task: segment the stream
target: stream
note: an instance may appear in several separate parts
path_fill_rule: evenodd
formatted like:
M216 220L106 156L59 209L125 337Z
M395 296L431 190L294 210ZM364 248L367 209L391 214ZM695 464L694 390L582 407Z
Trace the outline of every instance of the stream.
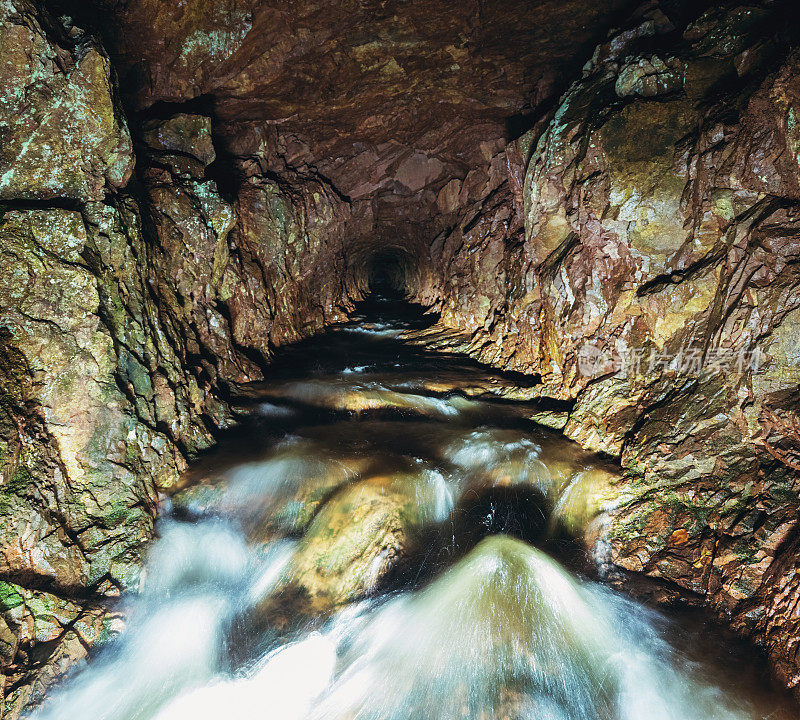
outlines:
M279 353L269 381L244 388L237 402L242 422L190 470L180 488L164 501L156 539L149 550L139 593L120 600L126 628L51 693L33 717L39 720L271 720L756 720L787 720L798 716L789 699L769 687L758 653L733 641L696 613L666 615L610 587L580 541L618 477L614 464L585 452L555 431L531 421L533 392L519 378L496 373L466 359L427 351L402 338L431 321L390 301L375 302L349 323Z

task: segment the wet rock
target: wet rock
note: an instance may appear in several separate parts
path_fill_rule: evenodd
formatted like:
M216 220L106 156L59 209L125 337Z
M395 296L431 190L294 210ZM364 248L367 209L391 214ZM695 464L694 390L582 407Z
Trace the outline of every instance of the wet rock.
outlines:
M600 466L583 469L573 474L565 485L560 490L553 511L554 525L559 526L575 536L589 539L589 546L594 545L598 541L591 539L597 528L593 523L603 512L613 507L619 496L620 474L615 469Z
M287 502L283 503L274 517L278 527L293 534L306 532L313 520L333 493L346 484L355 481L368 464L364 458L354 458L339 462L327 465L319 474L308 477Z
M80 213L61 209L6 212L0 220L4 272L0 281L0 300L4 330L0 368L4 391L0 403L0 564L4 578L19 584L23 595L33 587L86 597L117 595L121 589L137 587L141 546L151 537L155 502L154 480L175 470L180 460L169 451L162 434L138 421L117 383L118 358L113 340L100 318L102 303L97 281L84 257L93 242L94 228L88 227ZM15 619L17 636L14 654L4 662L8 686L16 688L15 698L28 698L34 687L43 689L92 644L92 638L76 639L66 619L45 632L44 620L32 622ZM75 618L81 614L84 601L72 603ZM53 659L31 662L40 656Z
M170 497L176 512L192 517L222 513L233 515L241 522L252 542L264 542L288 535L300 535L306 530L322 506L335 492L348 483L356 481L370 461L363 457L323 457L316 459L315 454L325 452L308 443L301 443L298 447L289 449L265 460L241 465L180 490Z
M187 114L179 114L164 120L147 122L142 129L142 138L149 148L165 155L187 155L198 161L204 168L212 164L216 158L216 151L213 144L211 119L207 116Z
M2 370L0 565L5 575L22 585L103 597L137 585L140 546L152 535L157 489L173 486L187 458L212 443L212 432L232 422L223 386L261 378L261 368L275 345L303 337L336 318L358 293L346 280L329 283L331 266L343 277L347 268L334 241L344 241L344 223L353 219L349 206L322 180L293 175L293 186L257 168L243 188L242 201L223 198L207 170L217 157L210 117L184 113L147 123L141 130L140 173L136 199L123 193L134 166L130 137L117 103L109 60L96 41L71 23L61 24L35 3L8 1L0 9L5 96L0 99L0 197L17 210L0 207L3 256L9 270L2 278ZM307 273L309 258L328 253L323 272ZM17 682L27 686L41 667Z
M309 527L288 570L291 584L300 589L319 607L329 607L368 595L407 552L414 541L414 532L423 522L437 519L437 491L434 478L423 474L393 477L372 477L347 487L324 505Z
M379 10L367 5L334 6L319 0L304 0L280 9L245 0L232 7L218 0L195 0L184 10L151 0L136 0L123 5L99 1L90 3L113 30L105 35L121 76L121 91L137 111L190 100L219 119L214 134L238 156L280 175L287 164L303 176L302 182L325 177L338 195L364 207L374 221L349 232L351 254L401 242L423 252L432 237L449 226L436 206L445 185L452 184L442 200L445 214L480 201L483 189L502 183L500 151L518 124L524 125L533 105L553 95L568 69L576 72L583 61L575 59L575 49L601 39L624 3L570 0L531 11L523 0L475 8L427 1L411 6L392 0ZM247 134L259 134L258 140L244 142Z
M108 640L113 632L113 614L101 607L85 607L73 601L46 592L31 590L8 582L0 582L0 651L9 690L3 698L6 712L13 715L41 700L44 692L64 676L71 666L85 658L90 647ZM36 677L33 682L24 682L32 676Z
M0 154L0 199L27 198L66 198L76 200L102 199L105 186L125 187L135 166L131 140L112 87L110 61L101 46L77 30L68 37L45 10L26 0L5 0L0 6L0 133L3 139Z
M524 2L454 8L436 3L339 8L306 0L283 12L251 2L101 3L128 100L157 118L137 127L139 180L134 196L124 192L134 166L130 137L118 106L108 58L95 39L26 0L6 0L0 3L0 195L2 248L0 376L0 571L23 591L103 597L136 585L139 547L151 535L157 487L172 487L185 463L231 421L229 386L262 378L275 347L308 336L342 317L369 285L364 269L375 248L399 247L418 263L409 271L408 292L442 314L424 341L542 381L521 394L563 402L569 414L543 415L583 445L621 458L627 476L622 483L598 481L608 513L601 536L616 566L655 577L695 594L770 648L775 666L789 685L800 679L793 642L800 435L797 416L797 338L800 175L798 59L780 6L718 6L695 17L677 4L649 3L629 15L580 70L575 50L601 38L620 4L557 2L532 14ZM384 480L363 484L368 512L389 526L388 534L348 531L336 502L358 512L353 486L316 516L299 559L308 578L297 586L329 605L367 592L405 546L415 510L408 497ZM29 668L7 686L26 689L45 668L17 660L14 622L4 619L0 634L5 661ZM573 82L549 114L536 114L570 78ZM182 112L162 118L169 104L194 99ZM76 13L91 21L96 7L74 2ZM71 654L69 632L49 642ZM496 480L519 477L521 468L509 467ZM27 620L23 645L38 638ZM593 499L578 514L597 512Z
M763 638L763 622L754 609L773 587L788 587L794 551L776 540L796 521L798 452L793 318L798 306L798 198L795 117L798 108L797 55L782 37L771 56L760 51L762 34L785 27L786 17L763 8L721 7L706 11L677 37L669 24L641 14L597 49L580 79L565 92L551 117L533 131L534 146L522 182L510 161L507 185L485 197L480 213L463 212L456 227L433 242L433 254L449 274L422 295L442 311L441 323L428 331L483 361L541 377L540 396L573 402L564 432L585 446L621 457L627 479L613 486L603 542L618 566L667 580L702 598L723 614L742 613L741 630ZM775 661L787 672L788 660L776 650ZM782 621L766 621L773 634Z
M363 382L344 380L320 380L293 384L289 383L275 388L266 387L267 397L274 399L291 400L312 406L359 415L371 412L379 413L389 411L435 418L455 416L460 408L468 405L468 401L457 397L449 398L426 393L448 392L456 389L453 385L445 382L437 383L420 382L420 386L394 389L391 385L365 378Z
M563 430L569 419L569 415L567 411L553 411L545 410L531 414L530 419L538 424L558 430Z
M542 522L538 532L562 530L579 539L590 531L591 522L617 500L620 473L613 464L567 443L552 443L543 438L541 446L532 442L527 434L521 435L513 431L478 431L471 433L450 447L446 456L466 475L466 487L459 502L486 504L486 498L498 505L527 502L511 512L511 522L518 522L513 516L517 514L537 525L537 515Z
M128 407L115 382L117 360L112 340L99 318L100 302L96 279L81 258L89 236L79 213L64 210L9 212L0 221L5 272L0 283L0 296L4 308L3 319L14 356L9 371L15 374L21 401L26 395L39 405L33 418L23 403L6 405L7 419L17 417L21 425L16 435L9 433L3 465L6 502L2 551L6 573L23 578L37 578L68 588L97 583L109 573L116 558L123 558L149 535L152 522L147 509L155 491L135 472L140 469L131 459L152 450L153 438L127 413ZM47 462L26 450L21 442L27 433L46 434ZM64 525L61 536L54 534L46 508L56 502ZM101 526L111 535L100 542L92 537L94 527ZM26 506L39 507L33 514L9 511ZM27 531L23 530L33 518L35 524ZM107 541L116 536L116 549Z
M164 332L165 321L147 285L147 250L135 201L110 194L126 185L134 164L130 138L116 100L108 58L95 41L76 28L62 26L32 2L6 2L0 9L0 27L4 96L0 100L0 199L0 246L5 271L0 280L0 316L3 327L0 360L0 567L4 578L18 584L22 591L74 596L78 615L86 605L137 587L142 545L152 536L157 486L173 483L185 463L183 452L208 444L208 430L198 416L202 393L181 395L192 384ZM25 699L45 688L95 641L90 635L78 639L74 624L49 634L29 621L17 622L18 643L3 663L7 687L15 689L6 709L12 718Z
M644 97L651 97L683 90L683 67L681 62L671 58L666 62L654 54L651 58L639 58L628 63L621 69L615 84L615 92L621 97L636 95Z

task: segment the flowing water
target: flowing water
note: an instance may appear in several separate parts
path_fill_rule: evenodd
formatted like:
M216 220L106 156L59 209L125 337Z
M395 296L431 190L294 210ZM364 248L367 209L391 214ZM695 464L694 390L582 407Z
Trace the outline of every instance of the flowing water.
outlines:
M517 378L494 374L469 362L415 349L400 339L401 332L422 322L399 319L382 304L382 319L361 319L287 351L277 360L270 382L244 389L241 425L191 471L183 488L166 502L137 595L122 600L126 629L51 694L35 716L41 720L250 720L453 720L457 718L511 720L787 720L797 715L785 696L767 690L750 652L738 652L705 622L677 622L599 583L594 565L578 541L615 479L615 469L529 419L532 409Z

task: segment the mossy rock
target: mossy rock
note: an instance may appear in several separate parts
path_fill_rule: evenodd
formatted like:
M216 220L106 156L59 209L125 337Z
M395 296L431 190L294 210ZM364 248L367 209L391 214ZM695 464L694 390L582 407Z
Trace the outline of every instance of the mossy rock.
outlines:
M415 529L435 515L435 492L429 477L420 475L376 476L349 486L325 505L313 521L302 540L289 570L290 583L303 588L309 597L323 600L325 604L335 605L351 601L369 594L408 551L414 540Z

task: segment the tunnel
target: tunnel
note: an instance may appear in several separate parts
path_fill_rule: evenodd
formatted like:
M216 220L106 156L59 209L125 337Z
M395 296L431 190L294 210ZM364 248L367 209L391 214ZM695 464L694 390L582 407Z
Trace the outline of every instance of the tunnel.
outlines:
M368 286L370 293L381 296L398 300L408 298L411 292L409 284L409 276L412 272L412 258L405 252L399 249L388 248L377 251L367 258L365 270L368 278Z
M379 578L407 555L415 593L484 542L475 559L504 596L502 567L552 569L540 554L569 541L559 558L581 557L560 586L580 609L600 598L638 618L653 618L641 606L701 608L709 636L732 633L754 658L750 671L731 661L720 674L742 688L697 686L679 668L697 662L656 632L645 646L679 658L651 675L672 680L669 717L704 720L800 717L800 709L780 715L772 685L800 697L800 173L800 23L796 0L187 0L3 0L0 4L0 705L3 718L36 717L49 698L78 698L84 665L111 690L90 706L97 719L200 717L211 712L200 696L192 712L161 715L194 681L226 702L259 695L255 665L225 676L215 665L220 634L273 590L306 628L322 674L331 624L416 599L381 594ZM506 683L482 715L464 664L452 688L468 717L620 717L625 698L581 690L566 698ZM415 690L442 674L411 659L403 676ZM544 495L518 490L537 467ZM289 624L273 622L274 638L290 651ZM685 698L726 698L704 714ZM363 699L362 714L383 720L393 714ZM410 704L407 716L436 717L437 707ZM465 499L464 478L492 491ZM144 640L126 646L128 620ZM374 458L407 460L388 472ZM761 693L775 706L750 713ZM293 577L278 589L255 580ZM482 680L492 679L493 660L480 668ZM363 441L377 425L381 442Z

